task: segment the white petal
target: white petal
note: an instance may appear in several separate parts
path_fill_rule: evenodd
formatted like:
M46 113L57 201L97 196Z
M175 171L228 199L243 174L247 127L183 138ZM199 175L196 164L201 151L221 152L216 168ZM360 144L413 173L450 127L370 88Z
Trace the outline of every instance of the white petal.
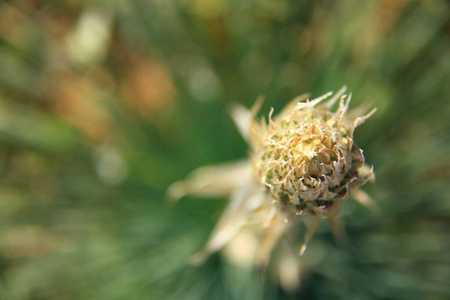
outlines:
M345 92L347 88L345 85L335 94L334 95L334 96L321 106L327 110L329 110L337 100L339 100L341 97Z
M218 222L205 247L198 253L193 256L191 262L194 264L198 264L203 262L213 253L219 250L233 238L233 237L246 223L249 212L253 209L252 206L256 200L252 198L260 198L264 195L260 191L258 186L250 185L243 186L236 190L232 195L228 206Z
M244 140L248 142L250 138L251 132L252 123L255 116L261 107L264 101L263 97L259 97L253 106L250 110L241 105L236 103L231 106L231 116Z
M381 212L379 207L366 192L360 189L356 189L351 192L352 197L359 203L364 206L368 208L372 213L377 213Z
M377 109L375 108L370 111L370 112L365 115L361 117L356 118L356 119L353 124L354 129L355 128L362 124L375 113Z
M192 195L202 197L215 197L228 195L235 189L240 186L251 182L253 173L251 162L247 160L219 165L209 166L199 168L190 173L185 180L174 183L169 188L167 194L167 198L172 201L175 201L186 195Z
M270 256L274 247L278 241L283 235L292 225L295 222L288 222L286 217L280 214L273 219L273 223L269 225L269 227L264 229L264 234L258 255L259 266L262 268L266 267L270 259Z
M315 216L311 215L306 215L302 217L304 223L306 227L306 231L303 243L302 244L299 253L299 255L303 255L306 250L308 242L317 230L317 229L320 219Z
M311 95L307 94L303 94L299 96L290 101L279 113L275 116L274 121L277 122L281 119L286 117L288 115L287 114L291 113L298 104L298 103L306 100Z

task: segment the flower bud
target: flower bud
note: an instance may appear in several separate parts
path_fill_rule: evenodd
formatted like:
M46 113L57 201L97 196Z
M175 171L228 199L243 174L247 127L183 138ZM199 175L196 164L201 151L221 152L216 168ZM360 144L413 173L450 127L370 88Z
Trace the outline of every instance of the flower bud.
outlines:
M357 147L353 140L353 134L355 127L369 115L362 118L353 118L346 115L350 99L350 96L343 96L336 112L329 111L335 99L331 99L328 103L318 104L330 95L328 94L313 101L300 102L274 120L269 115L269 125L254 152L253 158L260 180L267 188L276 204L299 215L312 213L322 218L327 217L332 207L349 196L350 189L364 184L370 178L368 174L360 175L359 169L364 165L364 158L362 150Z

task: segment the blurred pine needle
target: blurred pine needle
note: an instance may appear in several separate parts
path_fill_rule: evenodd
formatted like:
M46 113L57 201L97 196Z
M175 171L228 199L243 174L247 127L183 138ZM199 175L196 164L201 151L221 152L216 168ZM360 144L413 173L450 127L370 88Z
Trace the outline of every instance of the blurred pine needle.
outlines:
M223 0L57 1L12 0L0 2L0 224L0 299L365 299L450 299L450 164L449 5L445 0L423 1L392 0L378 1ZM295 96L308 91L317 96L346 83L354 93L354 105L370 101L380 109L371 121L355 133L368 161L374 164L378 182L365 188L382 209L377 216L348 201L343 211L344 223L357 255L353 257L335 245L325 225L309 248L316 254L301 276L301 287L289 292L283 291L269 271L260 283L256 270L235 266L218 254L199 267L188 266L188 258L202 246L224 206L226 199L206 201L190 197L171 208L162 201L167 187L198 166L244 157L247 150L226 112L229 103L240 102L248 107L262 93L267 99L262 111L266 115L270 106L278 110Z

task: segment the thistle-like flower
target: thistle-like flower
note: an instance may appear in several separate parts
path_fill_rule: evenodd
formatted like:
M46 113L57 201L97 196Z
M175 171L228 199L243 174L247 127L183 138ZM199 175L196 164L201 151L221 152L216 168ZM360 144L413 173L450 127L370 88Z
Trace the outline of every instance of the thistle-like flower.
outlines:
M375 109L363 115L364 109L348 111L351 95L344 95L345 86L333 96L329 93L311 101L306 94L296 98L280 113L273 119L271 110L268 121L257 122L254 117L263 102L258 100L250 111L240 106L235 106L231 113L238 128L250 146L250 159L236 163L212 167L203 167L193 172L186 180L173 184L169 190L169 196L175 200L189 193L199 196L212 196L231 195L230 203L216 227L205 247L196 257L196 261L201 261L227 244L242 227L249 225L262 232L257 256L258 262L263 265L267 263L274 245L295 221L303 221L307 228L300 254L304 252L308 241L315 231L319 221L324 218L328 220L334 233L339 233L340 228L337 216L343 201L353 193L356 199L366 205L372 205L368 196L358 188L373 177L373 171L364 162L363 152L353 141L354 130L375 112ZM340 101L336 111L330 111L335 101Z

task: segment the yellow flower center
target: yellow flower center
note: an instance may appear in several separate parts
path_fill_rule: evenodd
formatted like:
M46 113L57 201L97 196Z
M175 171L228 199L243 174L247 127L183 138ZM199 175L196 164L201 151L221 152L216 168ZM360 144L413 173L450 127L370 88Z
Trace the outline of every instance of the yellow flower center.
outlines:
M342 125L336 114L312 109L297 108L290 114L279 120L270 123L270 127L263 139L262 144L256 154L256 164L262 183L267 187L276 203L293 209L299 214L312 211L316 213L332 205L335 200L344 198L348 196L348 186L357 176L357 170L362 164L364 160L360 149L353 145L353 140L346 134L349 130L348 125Z

